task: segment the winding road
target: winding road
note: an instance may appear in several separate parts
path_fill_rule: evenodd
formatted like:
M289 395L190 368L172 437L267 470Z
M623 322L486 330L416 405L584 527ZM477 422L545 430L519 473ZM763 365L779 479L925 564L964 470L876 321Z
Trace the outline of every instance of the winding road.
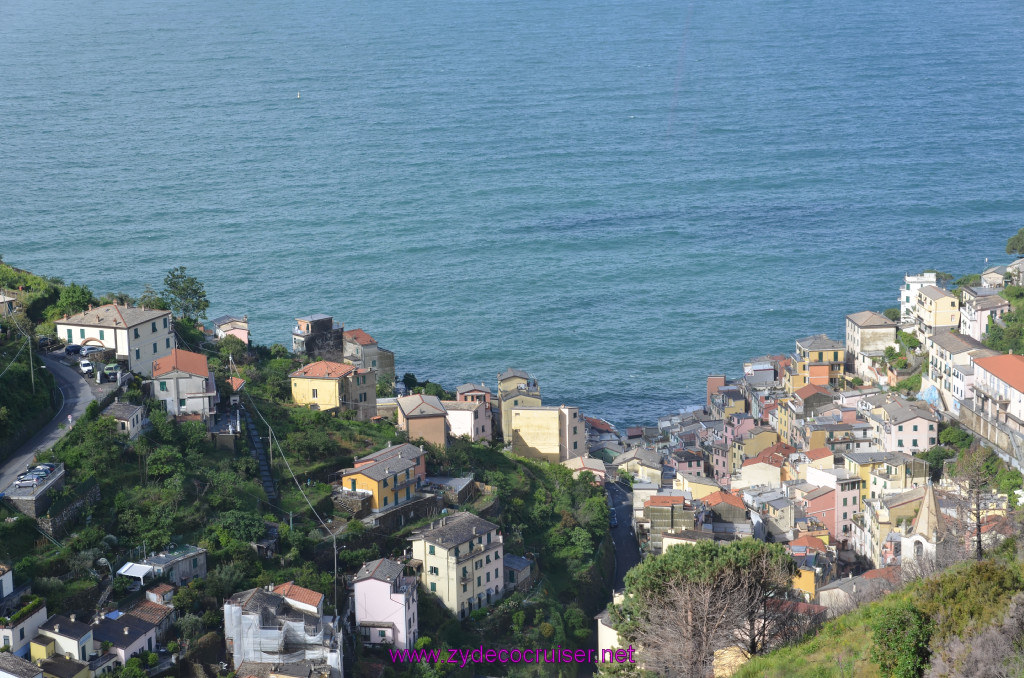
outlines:
M62 395L62 406L55 416L13 454L0 465L0 491L8 487L27 467L37 454L52 447L67 432L68 414L75 422L83 414L87 406L94 398L88 382L72 368L67 366L56 355L37 355L54 377Z
M616 515L618 526L610 529L614 545L616 566L613 584L613 590L617 591L623 588L625 573L640 562L640 551L632 525L632 506L630 502L628 493L618 484L609 482L605 485L612 504L612 510Z

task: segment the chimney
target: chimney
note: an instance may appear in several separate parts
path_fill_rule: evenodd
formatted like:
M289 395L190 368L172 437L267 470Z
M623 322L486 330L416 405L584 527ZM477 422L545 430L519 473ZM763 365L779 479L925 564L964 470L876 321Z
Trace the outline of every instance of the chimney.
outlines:
M88 309L89 311L93 310L93 308L92 304L90 304L88 305Z
M75 622L76 620L76 614L73 613L69 615L69 617L70 621Z
M54 633L58 633L59 635L60 630L60 626L59 624L55 624L54 627Z
M67 660L71 660L72 658L72 656L70 652L65 652L65 657Z
M124 628L123 626L123 631L126 636L129 634L129 628L130 627L126 626Z

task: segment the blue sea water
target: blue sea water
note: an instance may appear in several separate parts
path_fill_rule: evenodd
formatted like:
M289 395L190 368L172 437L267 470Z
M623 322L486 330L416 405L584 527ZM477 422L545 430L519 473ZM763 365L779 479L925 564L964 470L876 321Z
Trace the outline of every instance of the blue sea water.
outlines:
M139 291L179 264L206 282L212 315L248 313L257 342L287 342L294 316L320 311L367 330L397 354L398 369L450 385L493 378L510 365L536 374L548 403L572 403L619 423L642 421L700 400L707 372L736 372L745 357L791 349L794 337L824 331L841 337L845 313L893 306L901 274L929 267L965 274L1006 259L1005 239L1024 224L1024 6L1017 0L835 3L811 0L463 0L433 3L411 0L106 0L4 0L0 5L0 254L13 265L86 283L96 291Z

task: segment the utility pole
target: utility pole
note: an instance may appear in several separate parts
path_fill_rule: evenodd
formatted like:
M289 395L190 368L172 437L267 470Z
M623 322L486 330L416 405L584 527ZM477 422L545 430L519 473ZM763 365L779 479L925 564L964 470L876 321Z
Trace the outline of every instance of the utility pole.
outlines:
M28 344L28 350L30 372L32 387L33 395L35 395L35 382L34 377L33 356L33 350L31 337L26 337Z

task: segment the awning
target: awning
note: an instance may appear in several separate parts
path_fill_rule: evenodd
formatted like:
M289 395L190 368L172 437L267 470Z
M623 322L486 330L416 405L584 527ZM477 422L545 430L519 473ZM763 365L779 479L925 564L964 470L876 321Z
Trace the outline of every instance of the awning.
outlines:
M153 571L153 567L148 565L128 562L119 569L117 573L119 575L138 578L142 581L145 576L150 575Z

